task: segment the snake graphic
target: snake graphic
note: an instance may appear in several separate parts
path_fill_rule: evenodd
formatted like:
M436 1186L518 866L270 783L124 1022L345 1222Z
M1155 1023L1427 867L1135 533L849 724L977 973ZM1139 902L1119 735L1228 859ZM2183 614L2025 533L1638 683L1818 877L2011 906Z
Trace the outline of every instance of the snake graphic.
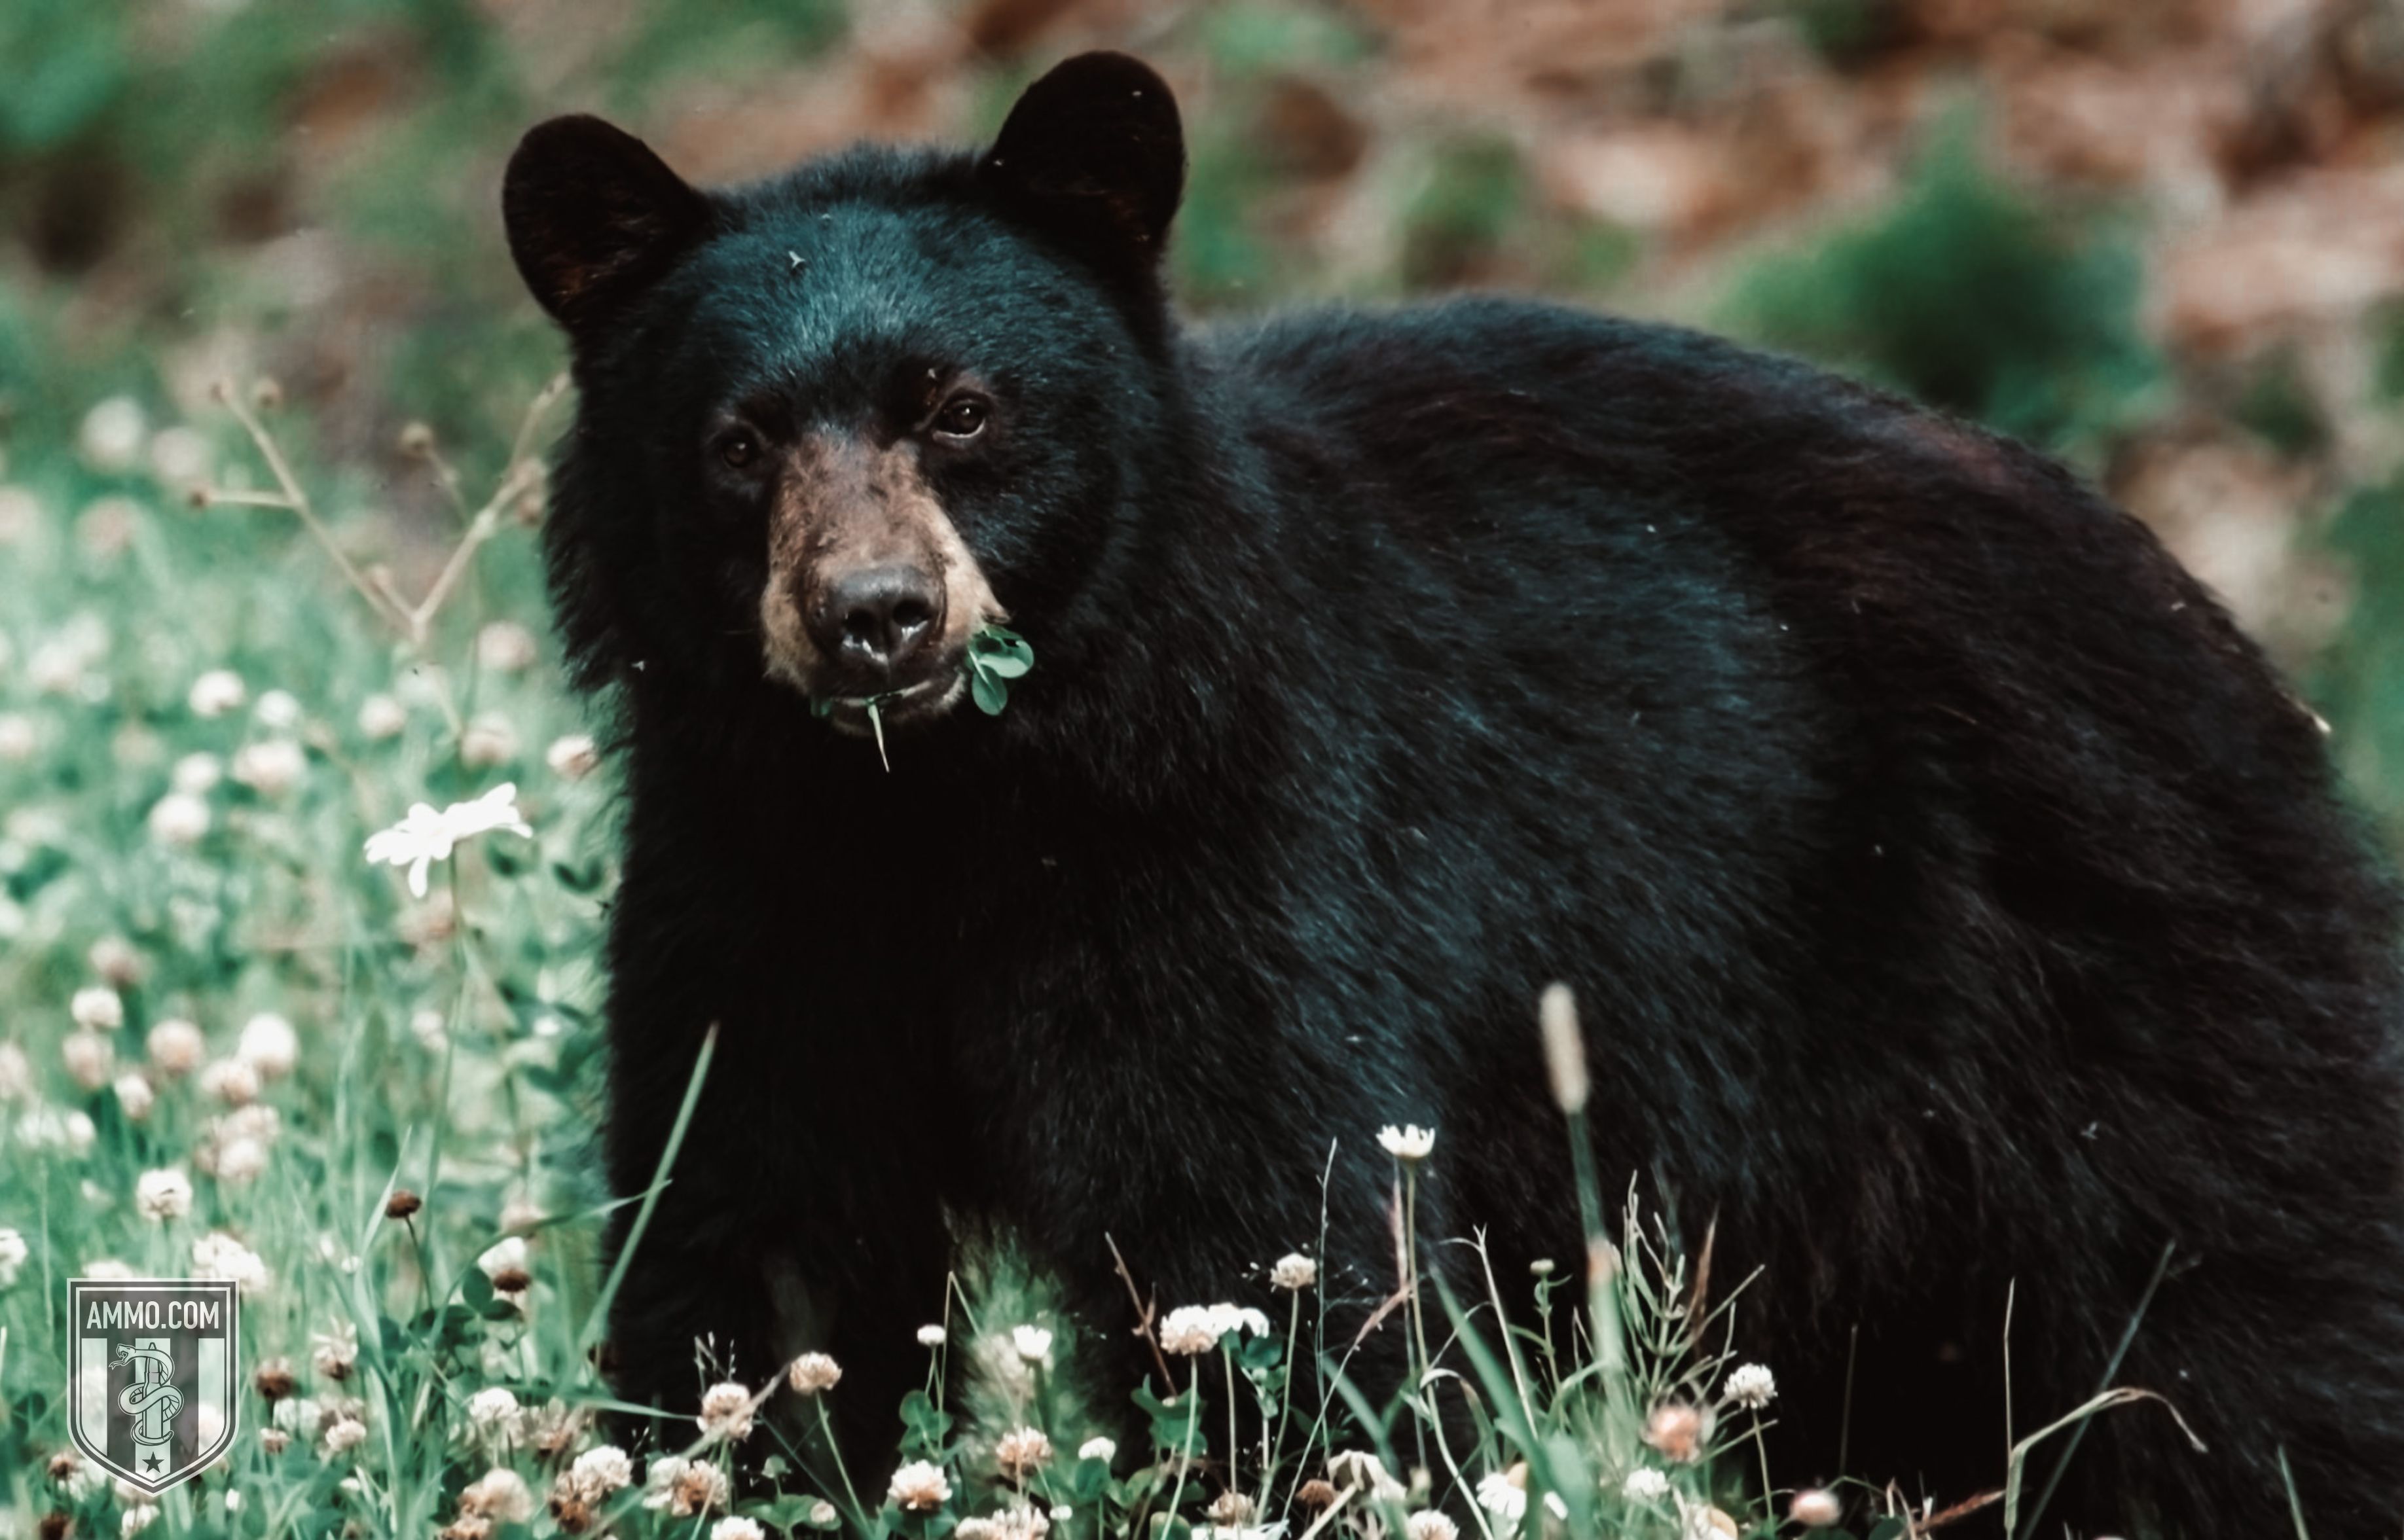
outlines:
M130 1363L155 1368L156 1379L131 1384L119 1394L119 1408L137 1421L137 1439L154 1442L168 1437L167 1423L182 1408L183 1394L172 1382L172 1358L166 1350L122 1343L117 1348L117 1364L121 1367Z

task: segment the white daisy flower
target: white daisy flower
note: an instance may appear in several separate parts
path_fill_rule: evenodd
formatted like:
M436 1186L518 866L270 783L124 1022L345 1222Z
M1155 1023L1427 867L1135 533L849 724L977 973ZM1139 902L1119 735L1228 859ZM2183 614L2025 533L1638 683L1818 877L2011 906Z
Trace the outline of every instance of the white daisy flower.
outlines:
M454 803L439 812L426 803L413 804L400 823L369 837L364 852L370 863L406 867L411 893L421 899L427 892L427 871L432 862L449 858L457 842L479 834L502 830L530 839L533 833L515 807L516 786L505 782L470 802Z

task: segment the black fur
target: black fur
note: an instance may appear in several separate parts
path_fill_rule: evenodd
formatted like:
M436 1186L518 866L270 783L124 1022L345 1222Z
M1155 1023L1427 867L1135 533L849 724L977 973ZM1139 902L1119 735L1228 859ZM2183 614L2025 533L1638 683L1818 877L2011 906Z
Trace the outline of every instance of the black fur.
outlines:
M1093 201L1065 211L971 158L865 148L708 200L707 222L622 270L658 274L572 333L580 401L547 530L557 611L583 684L622 702L630 826L611 937L611 1173L622 1193L647 1184L704 1030L723 1027L699 1117L618 1306L611 1335L626 1395L689 1406L694 1336L713 1333L757 1382L791 1348L794 1304L848 1371L838 1400L871 1442L923 1362L910 1334L940 1309L950 1212L1012 1223L1114 1342L1129 1320L1104 1234L1167 1304L1257 1296L1256 1266L1315 1238L1331 1141L1329 1274L1353 1322L1392 1284L1380 1123L1433 1124L1422 1228L1490 1233L1506 1286L1534 1256L1577 1256L1560 1123L1544 1098L1532 1002L1549 978L1577 987L1590 1044L1600 1167L1672 1202L1690 1238L1715 1219L1720 1280L1763 1267L1740 1332L1787 1390L1770 1455L1781 1484L1831 1476L1853 1328L1852 1466L1950 1503L2002 1482L2006 1289L2020 1433L2087 1398L2167 1243L2175 1258L2117 1380L2167 1394L2211 1449L2193 1455L2158 1408L2116 1411L2093 1424L2048 1525L2258 1538L2286 1529L2275 1451L2284 1445L2320 1540L2393 1534L2404 1486L2404 1088L2399 1085L2396 897L2337 787L2315 724L2218 606L2139 525L2030 451L1804 368L1682 331L1511 300L1293 315L1237 330L1180 327L1152 281L1176 134L1095 108ZM761 511L709 490L701 451L707 417L731 399L889 439L896 381L957 365L984 377L998 403L987 442L927 472L1039 659L997 720L963 709L891 743L891 771L760 668ZM529 146L512 186L591 175ZM1027 129L1055 173L1080 143L1050 120ZM1139 65L1083 62L1116 90Z

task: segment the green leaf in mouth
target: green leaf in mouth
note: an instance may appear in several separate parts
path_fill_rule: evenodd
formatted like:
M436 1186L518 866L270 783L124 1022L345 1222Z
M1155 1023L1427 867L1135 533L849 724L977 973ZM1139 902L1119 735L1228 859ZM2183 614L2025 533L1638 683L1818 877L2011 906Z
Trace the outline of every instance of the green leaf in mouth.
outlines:
M988 715L999 715L1006 705L1009 693L1009 681L1025 676L1034 667L1034 651L1022 636L1000 626L988 624L971 636L966 660L971 672L971 695L978 708Z

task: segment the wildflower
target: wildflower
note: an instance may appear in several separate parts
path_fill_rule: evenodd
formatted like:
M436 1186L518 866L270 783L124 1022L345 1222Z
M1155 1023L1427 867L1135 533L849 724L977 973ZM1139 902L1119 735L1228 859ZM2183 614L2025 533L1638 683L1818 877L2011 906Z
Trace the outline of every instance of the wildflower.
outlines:
M11 713L0 715L0 760L21 763L31 759L39 748L40 731L34 720L22 715Z
M1207 1515L1216 1525L1239 1527L1253 1516L1254 1505L1251 1500L1239 1491L1232 1490L1222 1493L1209 1505Z
M438 1055L444 1050L447 1041L445 1019L441 1011L428 1007L413 1011L408 1026L412 1036L426 1052Z
M330 1457L345 1452L364 1441L367 1436L367 1429L362 1422L353 1417L344 1416L337 1418L326 1427L321 1436L322 1445L327 1455Z
M240 1032L235 1056L255 1070L262 1080L277 1080L291 1073L297 1062L299 1045L297 1034L289 1020L276 1013L263 1012L252 1016Z
M996 1447L997 1464L1005 1479L1023 1485L1054 1458L1054 1450L1049 1438L1041 1430L1029 1426L1022 1426L1001 1436Z
M164 428L152 437L148 445L148 460L153 476L171 488L205 487L211 477L213 456L208 437L189 426L176 425Z
M141 1216L154 1224L185 1217L189 1214L193 1200L193 1187L188 1175L180 1169L160 1169L145 1172L138 1177L135 1191L135 1207Z
M212 815L208 804L197 796L183 792L172 792L153 805L146 820L150 835L163 844L184 848L195 844L207 834L212 823Z
M395 1187L387 1199L384 1207L385 1216L392 1221L406 1221L422 1209L424 1200L411 1189Z
M611 1445L601 1445L579 1454L566 1474L579 1494L591 1501L602 1497L633 1483L633 1470L630 1458L622 1449Z
M585 779L598 768L599 756L594 742L589 735L575 734L559 737L548 747L545 756L546 763L553 773L566 780L576 781Z
M459 754L461 763L470 769L491 769L516 759L519 750L519 742L515 728L508 719L497 715L487 713L479 715L468 723L460 738Z
M283 1400L295 1391L297 1380L289 1359L279 1356L263 1360L254 1371L253 1386L261 1398L273 1403Z
M427 869L432 862L448 858L456 843L474 835L499 830L528 838L534 833L516 810L514 783L503 783L472 801L453 804L439 813L426 803L414 803L400 823L370 837L364 850L369 862L407 867L410 891L418 898L426 896Z
M1405 1540L1458 1540L1459 1529L1454 1520L1440 1511L1423 1508L1408 1516L1404 1529Z
M177 760L171 772L172 790L198 797L203 796L217 785L223 775L222 765L215 755L203 751L187 754Z
M831 1502L821 1499L813 1503L806 1520L812 1527L823 1529L833 1528L839 1521L839 1514Z
M748 1518L730 1515L718 1520L710 1530L710 1540L765 1540L765 1532L758 1521Z
M152 1087L147 1079L137 1073L128 1073L119 1076L113 1083L113 1089L121 1111L130 1121L139 1122L146 1120L153 1107L155 1098Z
M287 731L298 726L302 718L302 709L295 695L281 689L271 689L259 697L254 709L254 717L263 726L276 731Z
M929 1513L950 1500L952 1491L943 1470L931 1462L917 1461L902 1464L892 1477L888 1491L889 1499L905 1510Z
M514 1470L497 1466L462 1491L459 1500L461 1514L509 1522L523 1522L533 1517L533 1500L525 1482Z
M518 1281L508 1292L521 1292L530 1281L527 1270L528 1252L524 1238L509 1235L479 1256L478 1264L497 1289L502 1288L504 1278L513 1278Z
M21 1101L32 1095L33 1073L30 1061L21 1048L12 1042L0 1042L0 1103Z
M286 739L273 739L247 744L236 752L230 767L232 779L267 798L279 798L289 793L305 776L307 765L305 754L299 744Z
M1242 1329L1256 1335L1265 1335L1270 1327L1265 1314L1259 1311L1223 1303L1208 1306L1183 1306L1171 1311L1159 1326L1162 1349L1170 1353L1189 1356L1206 1353L1217 1347L1222 1337Z
M206 718L217 717L241 708L247 697L246 686L239 675L229 670L215 670L203 673L195 680L188 695L188 707L194 715Z
M1507 1526L1516 1526L1524 1516L1526 1508L1526 1492L1524 1487L1524 1465L1515 1465L1510 1473L1491 1473L1480 1479L1475 1491L1477 1503Z
M522 1430L524 1412L517 1397L507 1387L488 1386L474 1393L468 1401L466 1410L470 1424L488 1441L501 1446L515 1442ZM354 1359L356 1352L355 1339L348 1345ZM346 1377L348 1367L336 1378Z
M480 667L500 673L519 673L533 665L540 656L536 636L526 627L514 621L498 620L486 624L476 637L476 657Z
M738 1382L728 1381L712 1385L706 1390L702 1398L700 1414L696 1421L705 1437L738 1441L748 1437L753 1429L753 1406L749 1391Z
M1099 1460L1107 1464L1113 1459L1117 1451L1116 1442L1106 1436L1095 1436L1084 1442L1078 1450L1078 1458Z
M244 1187L265 1172L269 1162L269 1153L266 1145L254 1138L237 1137L218 1145L214 1149L213 1172L221 1185L231 1187Z
M78 1027L92 1031L114 1032L124 1024L124 1009L122 1000L114 989L104 986L91 986L77 991L70 1003L70 1015Z
M356 1325L349 1322L337 1320L331 1323L326 1331L312 1334L312 1361L318 1373L338 1381L347 1379L355 1367L358 1353L358 1339ZM499 1395L507 1399L508 1406L499 1409L503 1414L515 1411L515 1399L505 1390L499 1390ZM479 1420L477 1400L472 1398L468 1408L471 1420ZM486 1402L483 1410L495 1411L496 1403ZM478 1392L479 1398L490 1395L492 1391Z
M149 1063L161 1074L171 1077L179 1077L189 1073L200 1063L205 1053L205 1043L198 1027L189 1020L171 1019L155 1023L149 1030L145 1046Z
M1733 1540L1741 1533L1739 1525L1731 1516L1708 1504L1688 1505L1681 1502L1681 1540Z
M124 473L137 467L149 436L147 415L139 402L130 395L119 395L103 399L89 409L79 424L77 439L77 451L89 467L105 473Z
M197 1084L202 1093L233 1107L240 1107L256 1100L259 1090L259 1077L254 1066L240 1058L217 1060L201 1070Z
M1705 1411L1683 1403L1665 1403L1655 1408L1649 1415L1642 1440L1675 1464L1690 1464L1699 1459L1711 1430L1711 1420Z
M1336 1490L1362 1490L1377 1502L1400 1502L1407 1495L1407 1489L1388 1473L1375 1454L1362 1450L1346 1450L1330 1457L1327 1464L1328 1478Z
M1670 1481L1664 1473L1650 1467L1639 1467L1628 1472L1621 1484L1621 1495L1630 1502L1644 1503L1656 1502L1670 1492Z
M271 1426L260 1430L260 1444L270 1456L281 1455L289 1447L290 1434L282 1428Z
M1053 1340L1053 1333L1049 1330L1031 1325L1023 1325L1013 1328L1012 1340L1019 1357L1030 1364L1041 1365L1048 1361Z
M1843 1502L1836 1492L1824 1489L1805 1489L1796 1492L1790 1503L1788 1518L1794 1522L1807 1528L1825 1528L1835 1526L1842 1518Z
M1314 1286L1317 1281L1318 1266L1316 1260L1298 1252L1280 1257L1271 1269L1271 1283L1274 1287L1290 1292L1297 1292Z
M374 694L362 702L356 717L356 725L361 735L371 741L384 741L399 735L407 728L407 710L390 695Z
M1332 1482L1322 1478L1314 1478L1303 1483L1294 1492L1295 1501L1307 1509L1315 1512L1323 1510L1336 1501L1338 1494L1337 1490Z
M96 1139L97 1130L90 1117L78 1110L61 1111L46 1106L36 1106L20 1117L16 1123L17 1137L21 1145L32 1149L63 1149L77 1157L89 1152Z
M807 1396L834 1388L842 1377L842 1367L827 1353L813 1352L801 1354L789 1365L787 1374L789 1384L796 1393Z
M691 1461L672 1456L651 1461L644 1506L678 1517L693 1517L727 1504L731 1488L727 1476L707 1461Z
M1028 1505L1022 1504L993 1516L994 1540L1044 1540L1055 1519L1064 1522L1071 1516L1067 1507L1055 1507L1049 1516Z
M89 1031L77 1031L67 1035L62 1042L62 1056L71 1078L86 1090L97 1090L108 1083L114 1073L114 1050L109 1039L101 1034Z
M263 1292L271 1279L262 1258L231 1236L220 1231L209 1233L193 1242L192 1261L197 1276L227 1279L236 1283L241 1295Z
M0 1287L7 1287L14 1283L24 1265L30 1259L30 1247L21 1232L11 1228L0 1228Z
M235 1513L240 1511L244 1502L243 1493L238 1490L229 1490L224 1496L224 1503L228 1513Z
M149 1527L159 1516L160 1510L155 1505L136 1502L125 1507L120 1518L120 1536L132 1536Z
M1770 1368L1756 1363L1749 1363L1740 1367L1730 1374L1723 1392L1726 1400L1744 1408L1757 1410L1767 1406L1777 1394L1774 1377Z
M1390 1155L1405 1163L1414 1164L1427 1157L1432 1151L1435 1137L1435 1130L1422 1129L1414 1124L1399 1128L1390 1125L1382 1128L1377 1137L1380 1146Z
M944 1345L947 1339L946 1328L940 1325L928 1325L917 1329L916 1339L919 1344L931 1349Z

